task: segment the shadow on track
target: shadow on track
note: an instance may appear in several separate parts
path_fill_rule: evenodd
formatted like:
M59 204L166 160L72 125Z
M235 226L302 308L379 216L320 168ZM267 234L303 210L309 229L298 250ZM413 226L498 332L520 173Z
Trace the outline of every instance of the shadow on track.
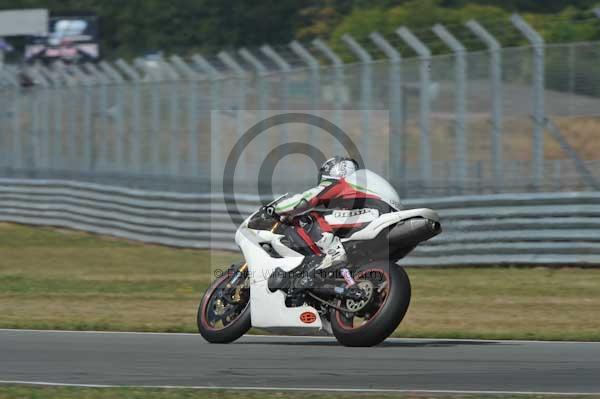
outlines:
M383 342L375 347L395 347L418 348L441 347L477 346L494 345L501 344L501 342L488 341L450 340L423 341L415 342L406 341L402 342L388 340ZM239 345L257 345L280 346L312 346L343 347L338 342L333 340L321 341L316 340L312 341L288 341L268 340L269 339L253 342L248 342L248 341L233 343ZM504 341L502 344L506 344Z

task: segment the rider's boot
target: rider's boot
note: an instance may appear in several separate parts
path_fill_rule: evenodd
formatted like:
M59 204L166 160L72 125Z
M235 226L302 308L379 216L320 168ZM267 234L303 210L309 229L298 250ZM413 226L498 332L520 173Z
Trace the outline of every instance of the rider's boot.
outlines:
M316 243L322 250L325 254L320 264L316 269L321 270L340 267L347 263L347 257L345 249L339 238L331 233L326 232L321 239Z
M303 260L301 264L289 272L285 272L279 268L269 277L268 286L271 291L275 291L279 289L302 289L314 287L330 271L338 269L347 264L347 257L346 252L339 238L330 233L323 233L323 237L316 243L325 255L306 256Z

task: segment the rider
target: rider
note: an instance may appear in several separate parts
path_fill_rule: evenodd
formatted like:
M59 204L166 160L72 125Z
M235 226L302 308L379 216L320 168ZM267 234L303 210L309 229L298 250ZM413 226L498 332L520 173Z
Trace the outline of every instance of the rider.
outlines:
M338 235L343 232L350 233L360 228L376 218L382 213L393 211L392 207L375 194L371 193L359 183L364 183L357 178L359 166L357 161L348 157L336 156L326 161L319 170L319 185L304 192L279 201L270 211L280 217L282 221L289 223L302 214L309 213L317 223L316 228L312 228L310 233L305 230L301 220L295 231L321 262L315 269L325 269L334 266L342 266L347 260L346 251ZM320 206L324 207L330 214L327 221L322 212L314 212L313 209Z

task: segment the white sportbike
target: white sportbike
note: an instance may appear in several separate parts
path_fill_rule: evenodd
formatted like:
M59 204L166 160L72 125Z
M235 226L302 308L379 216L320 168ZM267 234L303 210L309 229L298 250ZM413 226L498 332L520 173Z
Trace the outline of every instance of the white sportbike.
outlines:
M312 209L298 216L289 224L283 224L263 208L250 216L239 226L235 239L243 254L245 260L232 266L210 285L200 303L197 318L199 331L206 340L213 343L226 343L234 341L253 327L282 332L320 330L333 335L345 346L370 346L379 344L395 330L407 312L411 296L411 286L406 272L397 262L409 253L420 243L442 232L438 214L429 208L402 210L398 194L386 180L367 170L358 170L357 174L366 189L391 205L391 212L380 213L373 209L347 210L345 228L336 230L346 251L348 261L341 265L319 270L319 255L314 255L314 249L299 240L298 229L308 232L317 227L314 216L316 211L333 224L344 210Z

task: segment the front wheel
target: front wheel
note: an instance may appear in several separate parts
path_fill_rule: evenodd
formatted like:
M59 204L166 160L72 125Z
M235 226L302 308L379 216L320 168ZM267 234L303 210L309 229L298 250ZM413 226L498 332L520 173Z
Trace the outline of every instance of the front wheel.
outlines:
M411 295L411 288L409 278L402 267L385 261L371 263L360 268L355 272L354 277L355 283L369 294L368 299L359 302L351 300L346 300L339 303L341 308L351 310L353 312L343 312L334 308L331 312L331 325L334 336L342 345L356 347L365 347L377 345L387 338L397 327L404 317L409 307Z
M239 270L236 266L214 281L209 287L202 298L198 310L197 323L200 334L210 343L228 343L237 339L247 332L251 328L250 305L250 293L248 273L244 272L236 278L235 285L231 283Z

